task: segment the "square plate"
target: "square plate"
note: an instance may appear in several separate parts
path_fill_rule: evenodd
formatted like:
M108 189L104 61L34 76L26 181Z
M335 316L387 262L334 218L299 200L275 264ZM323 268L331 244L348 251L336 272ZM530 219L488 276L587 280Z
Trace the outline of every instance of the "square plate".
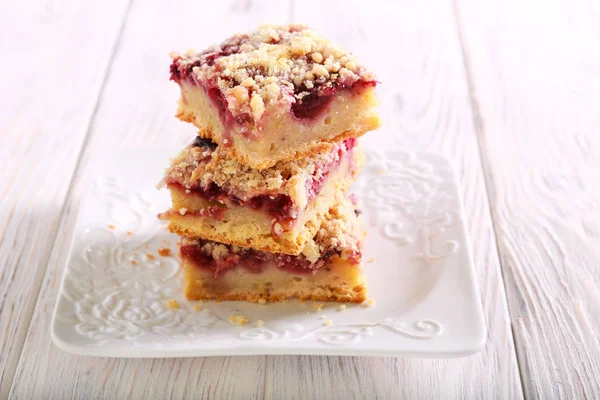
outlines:
M320 312L312 302L293 301L263 305L240 302L192 302L185 300L181 292L181 272L177 256L177 237L169 233L155 215L170 206L168 191L154 189L168 161L177 151L132 149L113 152L97 160L93 181L83 198L52 324L52 339L59 348L74 354L111 357L166 357L280 354L407 356L416 357L452 357L469 355L480 350L485 342L486 333L455 174L449 162L439 156L401 151L367 151L367 163L359 180L352 189L363 201L363 223L368 232L363 258L368 280L368 296L376 301L374 305L348 305L342 310L337 303L326 303ZM246 326L231 325L231 315L244 315L250 320ZM170 247L173 256L162 257L156 253L160 247ZM176 299L181 307L173 310L166 303ZM265 321L262 327L255 326L258 319Z

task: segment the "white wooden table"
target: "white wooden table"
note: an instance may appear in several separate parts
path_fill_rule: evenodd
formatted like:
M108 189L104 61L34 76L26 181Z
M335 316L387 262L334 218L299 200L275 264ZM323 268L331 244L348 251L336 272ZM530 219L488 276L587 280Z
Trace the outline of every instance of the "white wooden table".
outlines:
M0 2L0 301L0 398L30 399L267 398L271 399L478 398L600 398L600 2L572 1L465 0L447 1L286 1L110 0L93 2L30 0L23 2ZM424 360L384 358L281 356L138 360L76 357L58 350L50 341L49 325L90 158L94 153L119 146L173 146L188 143L192 130L174 118L177 86L168 80L168 51L193 47L199 49L237 32L268 22L305 22L352 50L378 74L385 127L377 133L386 137L390 145L437 152L451 159L459 171L489 336L484 352L464 359Z

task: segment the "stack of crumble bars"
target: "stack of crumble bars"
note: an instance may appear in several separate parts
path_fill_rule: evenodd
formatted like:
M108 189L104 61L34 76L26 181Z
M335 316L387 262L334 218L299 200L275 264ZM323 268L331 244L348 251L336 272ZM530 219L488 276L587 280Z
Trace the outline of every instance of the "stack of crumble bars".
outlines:
M347 192L363 166L364 159L357 137L379 126L374 89L376 82L374 75L362 67L351 54L304 26L264 26L246 34L238 34L204 52L172 53L171 77L181 88L177 117L199 128L198 136L172 160L163 180L172 196L172 208L158 217L169 221L169 229L182 237L180 248L184 269L184 293L188 299L243 300L262 303L295 297L322 301L363 302L367 296L361 264L361 244L364 234L357 219L356 204Z

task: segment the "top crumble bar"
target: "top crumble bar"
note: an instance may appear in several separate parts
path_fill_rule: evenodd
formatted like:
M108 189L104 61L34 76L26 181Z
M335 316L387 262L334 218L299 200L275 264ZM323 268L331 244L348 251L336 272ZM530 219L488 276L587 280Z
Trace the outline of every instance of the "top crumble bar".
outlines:
M303 25L272 26L268 25L246 34L237 34L218 45L201 52L172 53L171 78L181 86L181 95L177 115L182 120L194 123L199 129L199 136L212 139L229 152L240 163L259 169L268 168L278 162L331 149L332 144L350 137L357 137L379 126L379 119L374 109L377 104L374 91L377 82L373 74L360 65L353 55Z

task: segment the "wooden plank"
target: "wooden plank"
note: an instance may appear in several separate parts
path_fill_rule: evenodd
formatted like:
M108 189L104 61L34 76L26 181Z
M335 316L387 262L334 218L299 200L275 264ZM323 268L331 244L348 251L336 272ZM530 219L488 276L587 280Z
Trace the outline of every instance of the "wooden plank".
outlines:
M600 179L599 88L600 54L597 49L600 38L600 6L595 2L573 1L524 2L513 0L502 2L460 0L457 7L466 57L470 68L474 98L481 117L480 141L489 183L491 201L525 394L530 398L600 398L600 300L600 252L600 190L598 184Z
M376 71L381 82L379 92L385 125L380 131L367 134L385 136L390 146L401 146L417 150L438 152L451 159L458 170L467 216L469 233L473 241L474 257L488 329L488 343L482 353L468 358L449 360L428 360L343 357L267 357L266 397L275 399L376 398L396 399L477 398L515 399L523 397L510 327L503 285L492 227L466 79L451 3L430 1L366 2L358 0L332 2L308 1L296 3L295 21L307 23L345 45Z
M0 397L6 399L23 346L66 196L100 91L127 8L127 2L109 1L99 4L70 1L57 2L38 0L27 2L1 2L0 7L0 52L3 60L0 78L0 368Z
M115 147L156 146L171 147L188 143L196 134L195 128L174 118L178 89L169 79L169 52L193 47L202 48L219 41L236 31L247 30L267 21L285 21L289 14L289 3L276 1L257 3L242 1L201 2L192 0L176 3L160 0L133 2L101 99L100 105L68 199L39 299L11 392L13 398L130 398L134 399L165 398L260 398L263 392L265 357L226 358L220 357L189 359L121 360L72 356L53 347L49 335L51 313L54 307L80 198L91 160L95 154Z

